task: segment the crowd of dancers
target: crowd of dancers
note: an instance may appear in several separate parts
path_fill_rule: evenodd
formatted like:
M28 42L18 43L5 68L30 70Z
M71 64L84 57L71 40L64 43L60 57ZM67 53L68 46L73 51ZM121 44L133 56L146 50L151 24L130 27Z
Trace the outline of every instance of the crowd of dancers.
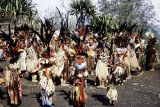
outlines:
M46 106L53 107L53 98L55 91L55 87L58 85L64 86L68 86L72 85L73 87L70 94L70 97L76 107L85 106L88 98L84 88L88 86L87 83L88 78L91 74L94 78L95 83L94 85L102 88L106 87L107 89L106 96L112 105L117 99L118 95L116 88L113 86L116 84L124 85L123 84L126 80L131 79L132 75L142 75L144 68L148 70L154 71L153 64L156 60L156 51L155 47L156 39L153 33L149 33L149 32L142 36L134 33L130 34L126 31L116 32L109 34L101 35L95 34L90 30L86 33L85 29L81 27L78 28L69 35L68 32L62 32L58 30L52 28L47 31L42 33L42 35L39 35L38 31L28 27L27 25L21 25L20 27L16 27L13 33L9 31L9 35L1 30L0 33L0 56L1 62L8 62L8 64L2 68L2 71L5 75L0 78L0 84L5 83L9 104L14 105L19 105L22 101L22 87L21 87L23 83L22 78L29 79L34 82L38 82L38 86L42 89L41 94L42 106Z

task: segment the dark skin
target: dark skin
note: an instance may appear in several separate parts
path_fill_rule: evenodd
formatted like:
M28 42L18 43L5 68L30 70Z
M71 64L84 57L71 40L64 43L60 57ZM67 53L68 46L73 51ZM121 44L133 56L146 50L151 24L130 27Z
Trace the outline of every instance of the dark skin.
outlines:
M148 70L153 69L153 64L156 52L154 48L154 47L156 40L154 39L150 39L148 42L148 44L146 50L146 70Z

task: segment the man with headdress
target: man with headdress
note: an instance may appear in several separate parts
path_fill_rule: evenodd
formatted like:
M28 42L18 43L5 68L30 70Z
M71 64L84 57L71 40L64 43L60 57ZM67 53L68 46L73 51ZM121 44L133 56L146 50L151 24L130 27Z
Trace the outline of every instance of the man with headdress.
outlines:
M55 71L54 72L56 77L60 78L61 80L60 84L61 83L64 84L65 82L64 78L64 74L63 70L64 72L65 62L65 56L66 58L65 53L61 45L58 45L60 46L56 46L58 47L56 52L54 56L55 62Z
M146 69L149 70L154 71L153 64L156 60L156 52L155 47L156 39L153 34L150 34L150 39L149 37L148 43L146 49Z
M87 43L88 53L87 51L88 57L89 55L87 62L88 70L90 73L94 73L91 71L94 69L95 65L96 51L97 44L94 43L94 41L93 37L90 37L89 40L88 45Z
M53 105L53 95L55 91L55 87L52 79L50 66L52 65L50 64L48 59L45 59L43 63L42 64L42 68L41 68L42 70L40 72L40 79L39 84L42 90L41 95L42 95L41 100L42 98L42 105L46 107L46 106L48 107L52 107Z
M76 71L77 76L79 74L80 74L84 73L86 66L87 66L85 61L84 57L79 55L78 57L77 55L77 61L75 66L76 68L77 73Z
M116 46L115 48L114 57L113 64L118 63L120 63L116 61L118 61L118 57L119 58L125 54L127 53L127 49L128 45L125 45L122 35L123 35L121 32L119 36L115 38L115 42ZM125 42L126 42L126 41L125 40Z
M98 85L100 82L100 86L103 86L104 88L104 86L108 84L106 84L107 80L107 76L109 75L108 66L108 61L109 55L106 54L108 53L102 52L97 62L96 69L95 68L96 76L95 84L96 86L98 82Z
M26 56L27 54L24 46L23 48L18 50L18 51L20 54L18 62L20 68L19 69L20 76L24 77L23 76L23 75L26 71L27 66L26 65Z
M22 95L21 82L18 72L18 68L19 68L17 64L15 62L11 64L10 63L5 73L6 87L9 101L11 105L18 105L21 103L22 97L21 99Z
M32 44L31 43L33 42L29 42L27 45L26 54L27 52L26 59L26 67L27 73L28 71L30 75L31 73L32 79L33 82L37 82L36 77L37 79L37 73L36 75L35 71L38 61L38 57L36 52Z

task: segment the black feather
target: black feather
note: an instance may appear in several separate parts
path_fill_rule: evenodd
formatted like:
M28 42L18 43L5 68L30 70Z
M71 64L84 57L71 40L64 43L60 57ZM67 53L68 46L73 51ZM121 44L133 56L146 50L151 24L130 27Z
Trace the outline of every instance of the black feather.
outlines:
M42 28L41 30L41 34L32 28L32 30L31 28L32 32L38 36L44 45L44 41L45 41L42 34L44 34L42 32Z
M122 32L126 29L127 25L127 22L123 22L125 23L122 23L119 27L118 33Z
M62 19L62 15L58 7L55 8L57 9L60 16Z
M71 39L77 43L78 44L80 44L80 37L77 35L73 33L71 35Z
M0 29L1 34L0 32L0 38L2 38L4 40L9 42L10 44L10 45L14 46L14 40L10 37L12 36L10 36L1 30Z

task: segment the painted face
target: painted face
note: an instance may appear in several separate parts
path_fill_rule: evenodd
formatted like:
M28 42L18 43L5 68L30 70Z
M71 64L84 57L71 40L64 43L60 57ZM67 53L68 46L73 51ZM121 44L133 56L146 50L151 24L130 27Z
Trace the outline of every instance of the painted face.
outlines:
M92 45L93 43L93 39L89 39L89 44Z

